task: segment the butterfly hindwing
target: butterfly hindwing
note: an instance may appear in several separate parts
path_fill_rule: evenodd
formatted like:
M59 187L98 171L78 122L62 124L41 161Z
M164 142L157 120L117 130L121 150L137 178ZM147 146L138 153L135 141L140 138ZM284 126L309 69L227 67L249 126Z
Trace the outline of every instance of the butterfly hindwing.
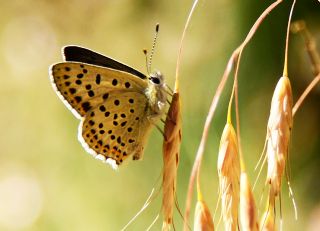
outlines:
M66 104L81 121L78 136L80 141L88 152L104 160L112 159L119 166L127 156L132 155L134 159L138 159L142 156L144 145L150 129L152 125L149 120L150 110L149 103L144 91L148 86L148 82L129 73L94 65L75 62L65 62L56 64L51 67L51 80L58 94Z
M66 104L74 113L79 118L85 116L88 111L95 107L97 107L117 91L118 95L120 90L124 92L129 91L135 91L143 94L144 89L147 87L147 82L129 73L116 70L113 69L75 62L65 62L56 64L51 67L51 76L52 82L56 89L58 94L61 95Z
M100 160L103 155L103 160L110 158L114 160L117 165L121 164L129 155L133 155L133 159L139 159L142 155L146 138L152 125L147 117L148 111L148 103L146 97L137 92L126 92L119 94L116 93L112 95L100 105L88 111L82 124L80 124L79 131L79 139L88 152L94 154L100 154Z

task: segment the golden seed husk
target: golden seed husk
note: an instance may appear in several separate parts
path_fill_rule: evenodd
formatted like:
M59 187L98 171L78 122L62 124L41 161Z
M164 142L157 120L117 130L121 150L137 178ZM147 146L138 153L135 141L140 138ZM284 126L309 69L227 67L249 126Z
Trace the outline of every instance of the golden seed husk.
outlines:
M240 165L237 140L236 134L233 127L231 123L227 123L223 131L220 143L218 159L218 164L219 186L221 197L221 203L222 215L226 231L237 230L238 226L238 215L239 197Z
M292 111L293 100L292 99L292 92L290 82L288 77L281 77L278 82L273 95L271 105L270 114L268 122L267 131L267 147L266 151L268 163L267 181L270 185L270 189L276 198L279 193L281 189L281 180L285 169L285 165L287 160L292 124L293 124Z
M162 184L163 192L162 208L163 214L163 226L162 230L169 230L172 223L173 217L173 210L175 203L176 180L180 149L181 139L181 117L180 102L179 93L175 92L173 95L172 100L165 123L164 132L163 155L164 166L163 169L163 180Z
M206 204L203 200L198 200L196 205L194 223L194 231L214 231L214 226L212 217L209 209Z
M246 172L242 172L240 178L240 207L239 211L241 224L242 226L242 230L253 231L259 231L259 226L256 207L255 202L250 184Z
M275 195L270 190L268 201L268 205L265 212L264 213L260 222L261 228L262 231L276 231L275 218L275 213L274 208L275 210L275 204L274 199L275 201Z

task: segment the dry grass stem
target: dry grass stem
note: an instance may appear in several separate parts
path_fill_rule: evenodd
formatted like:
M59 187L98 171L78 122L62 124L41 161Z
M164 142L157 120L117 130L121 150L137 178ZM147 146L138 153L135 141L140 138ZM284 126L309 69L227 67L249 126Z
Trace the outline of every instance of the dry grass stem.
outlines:
M274 2L266 9L263 12L256 21L250 30L245 39L241 44L232 54L228 62L225 70L218 87L212 101L205 123L201 140L199 145L194 163L190 177L185 209L185 220L188 221L190 212L192 196L194 185L195 180L200 163L202 159L208 135L210 125L212 120L220 98L222 92L229 75L233 68L234 63L236 62L239 57L239 54L249 42L257 30L268 14L280 4L283 0L278 0ZM184 230L187 230L187 226L185 221Z
M221 205L222 215L225 227L225 230L229 231L233 230L237 230L238 226L238 216L239 196L240 166L240 162L238 152L238 147L236 134L233 127L231 123L227 123L223 131L220 143L218 158L218 162L219 188L221 196Z
M206 204L203 200L198 200L197 204L196 205L194 223L194 227L193 231L214 231L214 226L212 217L209 209Z
M154 193L154 188L153 188L150 194L142 207L135 215L121 230L121 231L125 231L129 226L130 225L134 222L141 213L148 207L152 200L152 197Z
M183 42L186 34L187 28L188 28L193 14L199 1L198 0L194 0L191 8L186 21L182 34L180 42L180 46L178 52L176 67L176 74L175 79L176 77L175 87L175 91L177 91L179 87L178 88L179 82L179 76L180 66L182 54Z
M276 198L279 194L281 189L281 180L284 173L285 168L288 155L288 151L290 139L293 120L292 115L292 106L293 104L291 87L290 82L288 77L281 77L277 84L272 98L270 114L267 127L267 146L266 151L268 163L267 181L270 185L270 189Z
M295 104L293 108L293 116L294 116L299 107L300 107L307 96L311 91L320 81L320 56L318 52L315 39L312 35L308 30L306 24L302 21L298 21L294 23L293 23L291 27L291 30L295 33L301 32L299 33L301 33L305 41L306 49L310 58L310 59L312 66L312 70L315 76L315 77L308 86L300 97Z
M298 20L300 21L293 22L291 26L291 31L294 33L301 33L302 36L304 40L306 49L310 59L312 66L312 70L315 76L319 74L320 72L320 56L318 52L317 51L316 41L315 39L307 28L307 27L304 21L302 20Z
M305 99L312 90L313 89L314 89L316 85L320 83L320 73L318 73L317 76L316 75L314 79L313 79L305 90L299 98L295 104L292 110L293 116L294 116L297 111L302 104Z
M163 223L163 230L169 230L173 220L173 210L175 203L176 181L179 158L181 139L181 119L180 102L179 93L175 92L173 95L171 104L168 113L165 124L164 131L163 156L164 165L163 170L163 181L162 185L163 191L163 196L162 207L164 220Z
M239 211L241 224L242 226L242 230L251 231L259 231L259 226L257 214L257 211L254 198L252 191L251 186L249 182L247 174L244 172L241 173L240 182L240 209Z

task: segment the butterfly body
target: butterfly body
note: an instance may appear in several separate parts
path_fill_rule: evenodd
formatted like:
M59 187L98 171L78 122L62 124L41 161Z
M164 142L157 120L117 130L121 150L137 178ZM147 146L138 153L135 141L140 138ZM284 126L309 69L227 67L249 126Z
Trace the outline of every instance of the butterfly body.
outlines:
M152 74L148 77L128 66L119 62L84 48L73 46L66 46L63 51L65 56L65 62L55 64L50 68L51 74L51 80L56 91L59 96L66 105L81 121L78 131L78 138L86 150L98 159L111 164L114 167L121 164L129 155L135 160L142 158L145 145L152 126L158 121L165 111L166 97L166 86L163 80L163 76L158 72Z
M165 90L165 86L163 77L161 73L159 72L155 72L150 75L149 81L149 85L145 92L146 97L149 99L149 102L151 110L151 114L149 118L149 119L153 120L154 119L158 119L158 117L162 115L165 109L167 94Z

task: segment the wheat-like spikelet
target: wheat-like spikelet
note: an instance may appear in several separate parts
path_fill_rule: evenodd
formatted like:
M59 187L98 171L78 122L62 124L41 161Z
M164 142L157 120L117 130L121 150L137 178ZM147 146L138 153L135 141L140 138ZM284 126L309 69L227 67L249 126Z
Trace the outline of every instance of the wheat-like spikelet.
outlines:
M288 155L288 150L290 139L292 125L293 121L292 116L292 106L293 102L292 97L292 92L290 82L288 77L281 77L277 84L272 98L270 114L268 122L267 131L267 147L266 151L268 163L267 181L270 185L270 191L276 198L279 194L281 189L281 180L284 172L287 159Z
M222 216L224 221L225 229L228 231L233 230L237 230L238 224L238 214L239 196L240 164L239 160L237 139L236 134L232 125L228 122L224 128L220 143L218 159L218 170L221 199Z
M259 230L259 226L256 207L252 191L246 172L241 172L240 181L240 207L239 211L241 224L242 225L242 229L248 231L257 231Z
M163 217L164 217L162 230L169 230L172 223L173 215L173 210L175 203L176 178L178 165L180 148L181 140L181 121L180 102L179 93L175 92L173 95L172 100L165 123L164 132L163 155L164 166L163 169L163 181L162 185L163 191L163 199L162 203Z
M275 218L275 205L274 201L275 199L275 195L271 192L269 195L268 201L268 205L266 208L266 210L263 215L260 223L261 225L261 231L276 231Z
M205 202L201 199L200 198L197 202L195 212L194 223L194 227L193 231L214 231L214 226L212 217L210 211Z
M275 224L274 208L273 207L271 208L270 206L269 211L266 211L263 216L262 221L261 220L262 227L261 231L275 231L277 230ZM263 222L265 223L262 223Z

